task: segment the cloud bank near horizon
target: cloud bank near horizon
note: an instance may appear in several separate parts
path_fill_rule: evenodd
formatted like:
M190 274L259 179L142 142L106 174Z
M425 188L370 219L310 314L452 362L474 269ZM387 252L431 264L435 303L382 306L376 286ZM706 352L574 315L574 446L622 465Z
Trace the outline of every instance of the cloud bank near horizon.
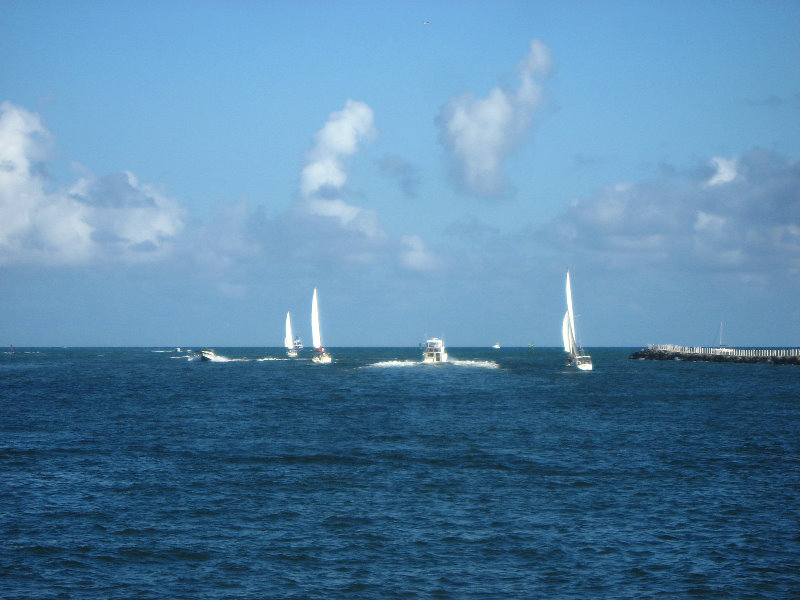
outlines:
M605 269L664 269L733 275L746 282L759 283L778 273L796 281L800 274L800 162L759 149L732 159L718 156L665 180L617 184L588 197L574 199L561 216L534 235L533 223L521 223L518 230L505 233L488 229L478 222L442 224L444 236L434 253L420 234L390 235L380 226L376 212L347 202L347 163L376 133L370 106L349 100L342 111L332 112L316 135L306 166L300 174L299 199L293 208L275 217L266 217L260 205L254 208L247 202L220 203L208 223L196 223L184 205L126 172L96 177L85 171L68 187L53 190L45 173L52 139L38 115L5 101L0 107L0 265L65 266L100 264L173 264L179 269L195 269L232 295L244 294L249 280L284 276L288 272L387 269L457 277L461 280L510 276L545 248Z
M37 115L6 101L0 105L0 264L25 263L56 265L75 265L107 260L137 263L162 259L168 254L184 227L185 211L176 200L167 197L151 186L141 184L132 173L126 172L97 179L88 172L68 189L48 191L48 180L42 167L52 139Z
M174 260L189 264L200 263L204 271L218 274L230 290L233 274L278 255L289 261L326 263L332 251L341 262L365 266L387 261L403 270L427 271L440 264L419 234L391 237L381 226L376 212L347 202L347 161L377 135L372 109L365 103L348 100L342 110L333 112L314 137L314 144L307 156L307 162L300 175L299 202L288 211L269 220L245 201L219 204L209 223L191 222L188 209L150 185L141 183L133 173L125 172L96 177L78 164L79 178L68 187L48 191L47 162L52 138L38 115L6 101L0 107L0 264L77 265L119 262L127 264ZM298 239L296 231L310 232Z
M508 185L502 168L503 160L513 152L530 126L533 114L542 102L542 85L539 81L548 75L552 64L550 49L541 40L533 39L530 43L528 53L517 66L519 84L516 90L494 87L485 98L475 98L472 93L465 93L450 100L443 108L437 120L440 130L440 141L449 152L453 176L461 189L476 196L491 197L501 196L506 190Z
M746 281L761 282L771 274L782 273L793 278L800 278L800 162L762 150L754 150L737 159L714 157L705 164L680 175L677 181L631 183L611 186L588 198L575 199L554 225L553 233L542 232L557 248L580 255L593 262L613 268L649 267L734 274Z

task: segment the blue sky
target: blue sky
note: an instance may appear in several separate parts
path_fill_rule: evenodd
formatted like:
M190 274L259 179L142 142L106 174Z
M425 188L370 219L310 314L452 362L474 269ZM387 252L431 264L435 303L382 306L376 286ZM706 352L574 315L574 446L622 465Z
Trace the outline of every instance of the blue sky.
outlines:
M280 345L285 311L292 311L296 332L308 339L312 288L318 287L324 341L328 346L415 345L427 336L442 335L449 345L558 345L564 309L564 269L571 268L579 337L586 346L637 346L649 343L713 344L724 320L724 342L734 345L799 345L800 333L800 2L176 2L0 2L0 343L23 345Z

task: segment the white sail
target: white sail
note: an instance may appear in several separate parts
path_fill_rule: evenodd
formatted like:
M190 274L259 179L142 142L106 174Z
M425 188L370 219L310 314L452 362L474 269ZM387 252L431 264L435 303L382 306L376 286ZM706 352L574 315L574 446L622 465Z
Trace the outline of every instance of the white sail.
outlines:
M317 289L315 288L313 293L311 321L312 331L312 339L314 348L318 349L322 348L321 334L320 329L317 295Z
M312 362L319 364L328 364L332 363L332 356L323 348L320 330L319 316L317 295L317 291L315 287L312 302L312 338L315 354L312 358Z
M287 312L286 318L285 329L285 337L284 344L286 348L290 350L293 349L293 337L291 323L290 312Z
M567 311L569 332L570 348L568 351L575 353L576 346L574 318L570 277L569 270L567 270L566 279L566 289Z
M565 352L572 353L573 349L572 346L571 335L569 327L569 313L567 312L564 316L562 324L562 335L564 350Z
M578 345L576 339L575 326L573 308L569 270L567 270L566 279L566 292L567 310L562 323L562 334L565 352L569 353L568 364L575 365L579 370L588 371L592 370L592 364L591 357L582 350Z

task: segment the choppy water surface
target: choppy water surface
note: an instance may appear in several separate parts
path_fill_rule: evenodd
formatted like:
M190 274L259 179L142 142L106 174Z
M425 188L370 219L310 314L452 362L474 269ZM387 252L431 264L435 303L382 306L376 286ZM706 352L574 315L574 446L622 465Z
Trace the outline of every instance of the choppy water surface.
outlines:
M315 365L307 358L287 360L279 349L217 349L220 361L202 363L177 352L146 349L35 349L0 355L0 597L53 598L633 598L797 598L800 587L800 368L785 366L629 361L627 349L594 350L595 372L579 373L563 368L563 353L553 349L449 349L453 364L421 365L417 349L334 349L334 365Z

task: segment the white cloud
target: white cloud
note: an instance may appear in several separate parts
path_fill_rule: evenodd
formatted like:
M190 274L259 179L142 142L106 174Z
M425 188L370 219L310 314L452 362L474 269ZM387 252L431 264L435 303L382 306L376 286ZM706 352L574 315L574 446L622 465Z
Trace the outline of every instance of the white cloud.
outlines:
M183 229L183 209L173 200L164 196L153 187L140 184L130 172L96 179L89 175L85 176L68 189L46 191L45 179L38 168L40 161L45 159L49 136L38 115L5 101L0 107L0 263L27 262L53 264L76 264L108 259L138 262L161 257L169 248L170 241Z
M401 265L410 270L425 271L434 269L439 265L439 261L435 255L429 251L422 237L418 235L406 235L401 237L401 243L403 247L399 255L399 260Z
M132 173L125 172L115 175L80 181L81 192L72 194L86 209L85 221L92 227L94 242L105 252L114 252L128 260L137 261L146 257L152 258L162 253L170 241L176 238L183 228L184 211L175 200L165 196L152 186L140 183Z
M330 114L323 128L314 135L315 144L308 154L308 162L301 173L300 193L304 201L304 208L310 214L321 217L335 219L341 227L357 230L368 236L381 237L383 233L374 213L357 206L349 204L339 197L346 182L345 160L357 152L361 144L369 141L378 134L373 124L374 117L372 109L365 103L348 99L343 110Z
M414 235L401 237L399 244L387 234L381 226L377 213L373 210L347 202L345 185L347 181L346 160L377 135L372 108L362 102L348 100L342 110L330 114L325 124L314 136L314 147L307 153L308 161L301 174L300 180L301 214L312 218L305 230L318 232L308 244L315 245L319 244L326 249L322 254L316 251L309 254L321 260L329 260L328 253L334 252L340 261L362 265L375 265L382 258L394 258L402 267L412 270L430 270L437 265L434 255L425 246L421 237ZM407 179L411 170L407 164L396 158L390 163L384 162L380 167L386 172L400 173ZM398 253L391 256L393 250Z
M38 116L15 106L5 101L0 107L0 248L1 256L7 253L18 243L17 239L31 228L33 215L31 209L36 203L36 199L44 195L42 178L33 176L35 161L43 159L49 138Z
M610 188L592 197L575 200L564 215L543 233L560 247L606 266L626 268L636 265L677 268L687 270L738 272L743 277L770 272L800 274L800 163L761 151L754 151L736 160L713 159L718 173L708 181L698 181L687 173L680 186L651 182Z
M693 229L698 232L715 233L719 233L722 231L727 219L719 216L707 213L703 211L698 211L695 221L693 225Z
M7 102L0 106L0 264L78 265L121 262L127 264L162 261L170 257L199 267L203 276L232 286L223 290L227 295L242 296L241 283L254 273L282 273L297 270L298 265L342 264L364 269L394 264L413 271L429 270L439 264L420 236L397 238L385 233L374 210L347 202L347 162L375 133L372 110L364 103L349 101L341 111L332 113L317 135L300 179L300 202L290 211L271 219L245 201L220 204L209 222L189 228L187 210L154 186L139 181L134 174L128 171L99 177L82 165L73 164L77 179L56 190L42 173L51 138L38 115Z
M331 114L322 129L314 135L314 146L308 154L308 163L301 173L300 193L305 198L311 197L330 188L338 190L345 184L347 177L344 167L344 160L356 153L360 144L368 141L377 134L373 122L373 111L367 104L348 99L343 109Z
M707 186L715 186L729 183L735 179L738 175L737 170L737 165L736 160L730 160L720 157L715 157L708 163L715 168L715 173L706 183Z
M313 199L308 202L307 206L310 212L317 216L328 217L336 219L342 227L358 231L369 237L381 237L385 235L380 226L376 212L349 204L340 199Z
M536 78L548 75L551 65L550 49L539 40L531 40L528 55L517 65L521 83L516 91L497 87L491 90L485 98L476 98L468 93L452 99L443 109L437 121L442 129L441 140L451 154L454 172L460 185L474 195L493 196L501 194L505 187L505 178L502 169L503 160L513 151L530 125L532 114L541 102L541 85Z

